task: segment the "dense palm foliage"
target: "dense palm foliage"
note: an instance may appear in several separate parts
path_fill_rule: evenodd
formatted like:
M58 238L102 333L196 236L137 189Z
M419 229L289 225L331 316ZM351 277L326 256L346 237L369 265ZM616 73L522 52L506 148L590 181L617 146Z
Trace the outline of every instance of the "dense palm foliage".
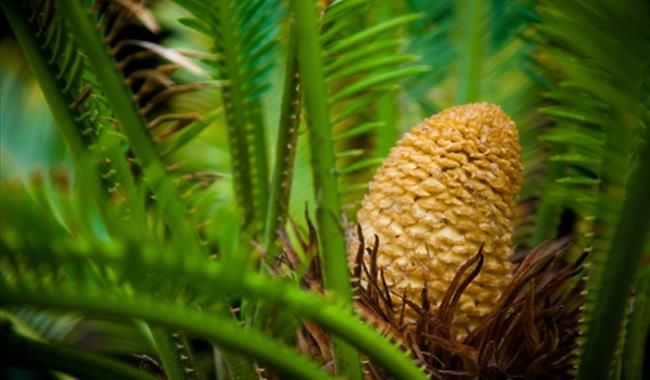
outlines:
M436 1L180 0L143 3L138 1L2 0L2 9L15 38L1 41L2 161L0 168L0 308L3 376L22 375L17 368L33 368L32 377L53 370L80 378L167 378L171 379L328 378L333 374L356 379L375 366L392 378L416 379L442 375L422 370L427 360L416 357L353 313L354 294L346 250L346 234L371 175L400 134L427 116L455 104L486 100L500 105L518 123L525 171L516 239L522 255L546 239L575 238L570 264L581 268L580 253L586 251L586 290L577 351L569 353L578 378L641 378L650 318L649 155L650 8L644 1ZM307 344L295 335L300 328L331 335L333 355L324 364L304 355ZM558 284L534 294L569 292ZM329 345L329 337L312 341L311 346ZM576 273L571 265L561 273L568 279ZM506 319L494 323L507 332Z

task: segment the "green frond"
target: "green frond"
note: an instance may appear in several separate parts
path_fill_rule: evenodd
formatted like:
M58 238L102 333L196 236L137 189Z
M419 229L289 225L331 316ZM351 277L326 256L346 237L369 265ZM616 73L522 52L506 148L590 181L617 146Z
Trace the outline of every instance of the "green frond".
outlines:
M183 23L207 35L214 42L213 50L217 55L215 76L228 82L222 89L222 102L227 125L235 190L239 209L243 212L243 223L254 237L259 238L263 231L268 201L268 160L261 98L270 86L269 76L273 68L276 58L278 26L282 10L281 4L274 0L258 0L246 2L232 1L223 1L217 2L176 0L177 3L192 13L195 19L184 19Z
M13 290L3 288L2 302L17 304L23 303L56 308L60 307L87 312L102 313L125 318L138 318L173 328L180 328L190 333L198 334L234 350L250 355L288 375L308 379L328 379L329 377L313 364L301 358L287 348L279 345L262 334L240 328L236 323L225 318L198 312L193 309L159 301L152 298L133 296L126 298L121 294L99 289L80 293L77 288L58 286L55 293L51 289L36 292L20 287Z
M598 231L594 236L582 333L585 339L580 351L578 378L605 378L608 368L617 368L612 358L622 336L623 312L633 277L627 272L636 267L641 250L636 244L642 240L644 217L631 216L632 208L640 208L644 201L636 198L640 185L637 178L645 159L642 153L638 163L634 164L638 146L647 150L647 138L644 125L648 113L640 110L643 106L640 78L647 78L649 35L643 31L649 16L647 4L638 3L615 4L605 1L587 3L569 2L546 3L538 8L542 21L538 28L546 44L542 60L559 85L548 93L556 105L544 108L543 112L556 123L553 129L545 138L553 147L555 153L551 158L559 167L554 176L555 186L546 192L547 207L554 207L558 214L562 208L573 209L586 220L593 220L589 232ZM627 243L620 239L635 230L637 235L627 237Z
M161 115L161 105L173 97L205 87L199 84L179 85L168 76L179 67L176 63L148 69L131 69L130 63L157 54L187 66L191 66L188 60L173 52L147 42L120 39L119 32L135 15L146 21L146 8L132 9L126 4L95 4L89 11L77 3L60 4L44 1L35 1L16 6L7 5L17 34L22 36L21 44L30 49L30 62L39 76L39 81L55 114L59 114L58 122L69 144L79 144L80 148L72 149L77 162L76 172L90 191L82 197L97 205L109 234L118 236L127 230L118 223L111 223L112 205L105 200L116 200L125 219L130 220L131 227L127 234L148 234L149 227L144 182L152 189L157 208L161 212L179 250L197 253L202 250L186 207L177 191L182 191L185 198L194 193L194 189L183 189L183 175L178 187L171 179L158 151L164 148L157 143L172 142L174 150L188 140L188 133L182 135L183 139L174 138L185 128L192 132L204 120L195 115ZM71 226L92 226L92 209L82 213L85 219ZM144 48L122 59L122 53L130 44ZM101 187L107 194L107 199L99 195ZM35 34L24 29L39 28ZM143 180L138 173L141 169L145 173ZM95 18L89 19L87 13L92 13ZM173 366L166 365L166 370L172 370ZM198 187L206 187L203 180ZM132 150L137 158L131 158ZM170 233L162 231L162 237Z
M627 115L634 114L639 92L638 83L631 78L638 78L643 69L643 63L634 58L643 48L643 38L624 38L626 42L619 46L612 43L627 32L626 27L614 26L612 30L597 29L595 25L611 25L621 20L621 12L627 12L634 7L629 5L613 12L607 4L580 5L574 3L561 5L551 4L541 7L539 11L544 21L538 27L548 46L542 58L557 79L560 85L546 96L558 104L544 108L543 112L558 123L544 138L555 146L555 160L565 162L564 170L556 176L556 180L565 177L578 177L584 180L563 181L564 185L556 190L567 191L566 200L574 199L576 195L582 193L581 198L593 198L594 194L587 197L586 193L599 194L603 188L621 189L625 180L628 153L623 147L630 145L636 127ZM613 62L607 51L629 55L624 64ZM599 219L605 217L604 213L593 208L587 210L586 215L597 215ZM603 184L593 183L589 191L585 184L595 179L603 180ZM604 41L596 46L593 41ZM632 19L628 24L635 25ZM616 221L606 221L612 224Z
M321 40L324 51L325 72L328 85L330 116L333 129L340 185L350 189L362 189L351 185L368 182L372 170L376 168L397 138L397 126L395 118L398 106L395 95L396 84L405 79L432 70L428 66L412 64L419 56L398 51L404 43L399 30L421 18L420 14L393 16L389 4L383 4L375 15L368 1L343 1L333 3L324 10L321 28ZM370 147L360 156L339 155L339 152L347 150L361 140ZM357 190L341 193L344 202L356 203L363 192Z
M157 207L172 235L177 237L177 241L186 241L178 249L193 252L202 252L196 230L196 223L188 213L188 205L182 200L177 187L170 179L167 162L163 161L159 152L161 147L157 144L197 122L204 124L205 120L193 115L178 115L166 114L164 105L170 98L206 87L201 84L179 84L170 78L171 73L177 69L179 64L163 64L148 70L132 70L129 65L142 58L161 55L190 66L183 58L150 43L119 39L119 30L131 16L130 9L119 4L110 4L105 7L93 7L98 23L95 28L84 7L74 2L65 3L67 10L64 14L82 50L88 58L110 105L128 139L129 148L135 155L135 160L143 170L145 182L151 189L155 198ZM127 44L143 48L122 59L120 54ZM156 129L165 126L160 133L156 133ZM181 194L186 197L193 192ZM128 89L127 86L140 86Z
M315 367L274 341L249 328L244 328L223 316L223 308L230 299L245 297L284 307L301 317L320 324L367 354L370 358L383 366L397 378L422 378L422 374L399 349L353 315L349 308L340 306L338 297L326 300L298 289L290 282L275 280L267 276L249 271L234 270L235 262L216 262L206 257L173 255L169 251L174 247L167 247L154 240L122 241L102 241L93 235L69 237L51 217L47 223L48 210L35 210L29 215L17 208L20 203L3 198L6 203L15 205L11 218L26 221L33 217L41 219L40 230L35 234L18 234L18 223L3 224L0 287L0 304L5 305L29 305L119 317L141 319L153 325L175 329L207 338L236 351L251 355L272 367L304 378L319 378ZM21 197L25 194L15 189L9 193Z

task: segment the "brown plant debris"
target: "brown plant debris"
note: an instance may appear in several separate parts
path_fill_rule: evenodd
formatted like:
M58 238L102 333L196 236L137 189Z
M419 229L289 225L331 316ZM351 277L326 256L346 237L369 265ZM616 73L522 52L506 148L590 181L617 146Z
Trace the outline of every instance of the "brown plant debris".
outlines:
M374 321L378 319L382 322L379 326L383 331L387 331L429 371L433 378L471 378L490 379L513 378L529 379L540 378L567 378L573 369L583 284L578 278L584 257L573 263L564 262L563 256L570 243L565 239L555 242L546 242L531 251L515 268L500 297L495 299L494 306L463 339L457 339L451 332L454 314L458 312L458 302L462 294L482 270L484 255L481 249L457 270L438 308L434 310L426 301L427 287L420 288L421 299L417 302L391 290L383 279L381 270L372 278L365 262L377 260L377 246L364 248L366 259L358 258L357 264L362 267L361 282L368 284L357 287L360 306L356 308L367 320ZM395 308L395 299L399 299L417 315L416 330L412 331L397 317L405 312Z
M355 288L355 309L361 317L395 342L435 379L559 379L571 377L576 357L575 351L584 284L579 275L585 255L575 262L568 262L563 258L570 245L569 239L545 242L532 250L518 263L512 263L513 270L499 298L494 300L492 309L480 319L476 327L460 340L452 332L452 323L463 293L476 279L483 269L485 256L481 248L457 269L437 309L428 303L428 289L426 285L418 290L418 298L412 299L404 292L400 293L390 288L386 281L384 270L377 267L376 262L382 248L376 237L371 245L366 245L361 228L358 228L359 249L352 275ZM307 321L298 333L298 346L301 351L332 369L332 356L329 335L319 326ZM316 291L323 289L318 260L313 260L303 279L303 286ZM367 379L387 379L380 366L366 361L364 367ZM294 249L284 251L285 263L297 263ZM404 316L408 313L415 315L415 330L409 327ZM317 245L311 233L308 245L312 253ZM286 259L287 254L295 259Z

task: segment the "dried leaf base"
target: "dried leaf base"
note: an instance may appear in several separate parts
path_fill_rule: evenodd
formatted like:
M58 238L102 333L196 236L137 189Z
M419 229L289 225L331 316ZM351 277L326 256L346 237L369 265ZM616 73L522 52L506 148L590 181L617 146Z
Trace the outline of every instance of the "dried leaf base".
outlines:
M562 257L571 243L566 239L542 244L531 251L521 262L517 263L500 299L496 300L494 308L467 336L460 340L452 334L452 325L461 295L481 271L484 257L481 250L458 269L438 308L434 308L430 305L426 287L420 289L421 299L413 300L391 291L383 275L383 269L373 265L381 248L376 240L371 248L365 245L363 238L360 234L360 245L352 272L357 297L355 308L362 317L402 347L435 379L552 379L571 378L574 367L576 342L578 335L580 307L584 285L579 275L584 256L576 262L568 263ZM332 356L328 334L315 324L305 323L298 335L299 348L308 355L321 361L325 367L332 369ZM304 285L314 289L321 289L317 259L304 277ZM367 379L386 379L380 368L367 361L365 367ZM418 316L415 329L405 323L404 317L407 308Z

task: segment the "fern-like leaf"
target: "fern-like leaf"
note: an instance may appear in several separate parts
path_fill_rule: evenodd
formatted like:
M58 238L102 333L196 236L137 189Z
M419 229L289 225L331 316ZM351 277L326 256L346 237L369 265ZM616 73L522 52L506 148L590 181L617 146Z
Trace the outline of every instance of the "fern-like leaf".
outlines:
M226 347L252 356L271 367L299 377L321 378L322 374L314 365L297 356L292 351L254 330L240 327L221 312L229 299L245 297L284 307L301 317L317 322L368 354L370 358L383 366L397 378L422 379L422 374L398 348L363 323L348 309L337 306L317 296L298 289L292 284L249 271L233 270L234 262L219 263L200 255L184 256L170 254L173 248L151 239L102 240L93 234L70 237L48 210L34 208L24 201L25 193L19 189L11 189L3 199L3 208L10 207L12 212L2 227L1 249L0 305L29 305L99 314L129 319L136 318L161 326L195 334L220 343ZM20 221L29 222L41 220L37 234L19 233Z
M233 1L222 1L218 2L177 0L175 1L189 11L195 18L180 20L187 25L209 36L214 42L214 51L217 55L216 66L219 78L228 83L222 89L222 99L227 124L235 192L239 209L242 213L244 226L253 237L260 238L267 209L268 195L268 161L261 98L270 86L268 76L273 68L274 56L277 44L276 39L281 7L276 0L258 0L245 2Z
M643 2L621 4L599 1L590 3L568 2L552 2L538 8L543 21L538 28L546 40L544 60L558 84L549 95L559 104L545 108L545 113L556 121L555 129L545 138L553 144L555 155L551 158L558 166L555 185L547 194L557 205L574 210L585 219L593 221L587 231L594 235L584 318L583 341L578 372L578 378L604 378L609 370L617 367L613 358L623 323L624 309L633 276L629 275L638 264L644 224L647 218L635 215L633 208L642 208L643 201L636 197L643 187L637 177L647 158L643 155L647 145L647 113L643 109L642 89L638 78L647 78L650 36L643 28L648 23L649 9ZM637 164L633 158L638 146L642 152Z
M421 17L418 13L383 18L363 16L372 12L368 1L342 1L333 3L323 10L321 29L321 41L324 51L325 74L328 85L331 126L333 131L342 198L344 202L356 203L365 187L359 185L367 183L370 174L380 163L388 148L394 143L397 136L396 123L390 115L396 113L398 107L394 97L387 97L394 93L398 82L417 74L430 71L430 67L423 65L408 65L416 60L417 56L397 51L402 44L398 31ZM359 146L360 142L366 147L362 150L351 150L353 146Z

